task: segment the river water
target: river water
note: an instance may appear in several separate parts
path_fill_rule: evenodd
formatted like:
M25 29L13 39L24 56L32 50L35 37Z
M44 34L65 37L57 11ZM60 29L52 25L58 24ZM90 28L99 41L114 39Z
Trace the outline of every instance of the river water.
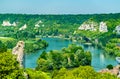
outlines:
M47 52L49 52L51 50L59 50L63 48L64 47L68 47L68 45L73 43L72 41L68 40L66 40L58 38L41 38L44 40L48 42L49 44L49 46L45 49L32 53L28 54L25 54L25 68L35 68L36 66L37 59L38 59L41 53L45 50ZM80 43L76 43L76 44L81 46L83 47L85 51L90 51L92 55L92 61L91 66L97 71L98 71L105 68L107 65L112 64L113 66L117 65L117 62L115 61L115 57L110 57L110 56L105 54L103 49L97 47L91 46L86 46Z

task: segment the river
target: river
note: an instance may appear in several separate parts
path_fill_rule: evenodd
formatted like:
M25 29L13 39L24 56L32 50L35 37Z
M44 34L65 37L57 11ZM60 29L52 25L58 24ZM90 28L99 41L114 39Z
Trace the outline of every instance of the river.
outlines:
M45 51L49 52L51 50L59 50L63 48L64 47L68 47L68 45L73 43L75 43L69 40L66 40L58 38L41 38L44 40L48 42L49 44L49 46L45 49L32 53L28 54L25 54L25 68L35 68L36 66L36 62L42 52ZM110 57L110 56L105 54L103 49L97 47L91 46L86 46L80 43L76 43L76 44L81 46L83 47L85 51L90 51L92 55L92 61L91 66L97 71L98 71L105 68L107 65L112 64L113 66L117 65L117 62L115 61L115 57Z

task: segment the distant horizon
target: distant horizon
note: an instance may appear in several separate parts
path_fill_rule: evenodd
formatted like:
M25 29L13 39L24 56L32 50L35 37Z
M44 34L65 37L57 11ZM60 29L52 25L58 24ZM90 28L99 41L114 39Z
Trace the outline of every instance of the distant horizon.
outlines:
M97 15L102 14L120 14L120 12L116 13L97 13L85 14L37 14L25 13L0 13L1 14L15 14L20 15L18 14L25 15L92 15L99 14Z
M119 6L120 0L73 0L75 1L71 0L0 0L0 14L13 13L14 14L55 14L53 15L58 14L101 14L116 13L120 13L120 8L119 10L120 4Z

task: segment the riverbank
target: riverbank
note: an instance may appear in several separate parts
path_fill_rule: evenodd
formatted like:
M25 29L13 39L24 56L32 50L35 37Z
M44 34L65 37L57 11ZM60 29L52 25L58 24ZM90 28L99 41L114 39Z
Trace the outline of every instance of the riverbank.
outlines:
M25 53L29 53L37 51L45 48L48 47L48 43L45 41L39 38L34 38L36 39L31 39L25 40Z
M49 44L45 41L39 38L29 38L27 39L23 39L24 42L25 42L25 48L24 52L27 53L33 52L46 48L48 45ZM0 40L3 44L4 42L5 47L8 49L13 49L13 48L16 44L18 41L22 40L22 39L17 39L10 37L0 37Z
M66 40L58 38L53 38L45 37L47 38L42 38L42 40L44 40L49 43L49 46L45 49L37 51L39 52L33 53L35 52L28 54L26 54L25 61L26 59L25 65L26 63L26 68L35 68L36 66L36 62L39 57L43 51L50 52L48 51L55 50L60 50L65 47L68 47L68 45L73 43L74 44L78 44L76 45L82 46L82 48L86 51L90 51L92 55L92 61L91 66L97 71L101 70L102 69L106 68L107 65L112 64L114 66L118 65L117 64L116 59L115 61L115 57L112 57L104 53L104 50L100 48L96 47L89 45L91 46L87 46L81 43L77 42L73 42L69 40Z
M58 38L66 40L69 40L73 42L77 42L82 43L86 45L90 45L97 46L103 48L104 48L101 44L101 43L96 42L98 43L94 42L85 42L85 41L82 37L78 37L78 39L74 38L76 37L69 36L69 38L65 38L65 37L61 35L59 36L35 36L38 38L47 38L45 37L52 38Z

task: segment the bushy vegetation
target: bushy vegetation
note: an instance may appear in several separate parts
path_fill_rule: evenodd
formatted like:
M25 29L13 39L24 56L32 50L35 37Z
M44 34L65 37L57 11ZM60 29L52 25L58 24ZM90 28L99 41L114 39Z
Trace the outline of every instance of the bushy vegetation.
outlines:
M41 71L34 70L30 69L26 69L26 72L28 76L28 79L51 79L49 74Z
M108 70L113 69L113 65L109 64L109 66L108 64L106 68L110 69Z
M6 52L7 50L7 46L6 48L5 44L3 44L0 40L0 52Z
M105 73L103 74L96 72L95 72L93 68L89 66L80 66L80 67L70 70L68 70L64 68L63 68L58 71L54 71L52 75L52 79L117 79L117 77L116 76Z
M6 48L10 49L14 47L16 45L17 41L16 39L9 37L0 37L0 41L6 46ZM3 47L5 46L0 46Z
M70 45L69 44L68 48L63 48L63 49L59 51L55 50L49 52L49 53L44 52L40 55L40 59L39 57L37 64L38 62L37 68L35 69L39 70L48 71L63 68L61 67L70 68L79 67L80 65L84 66L87 65L91 65L91 58L92 60L91 55L91 53L89 52L85 52L82 47L74 45L74 44Z
M35 38L37 39L30 39L29 41L29 39L25 41L25 52L29 53L32 52L45 48L48 46L48 43L45 41L39 38Z
M118 38L114 38L116 39L111 39L106 45L105 49L107 53L113 56L120 56L120 39Z
M12 56L11 51L6 51L8 52L0 52L0 79L24 79L23 70L24 69L20 69L19 65L15 58L15 57Z

